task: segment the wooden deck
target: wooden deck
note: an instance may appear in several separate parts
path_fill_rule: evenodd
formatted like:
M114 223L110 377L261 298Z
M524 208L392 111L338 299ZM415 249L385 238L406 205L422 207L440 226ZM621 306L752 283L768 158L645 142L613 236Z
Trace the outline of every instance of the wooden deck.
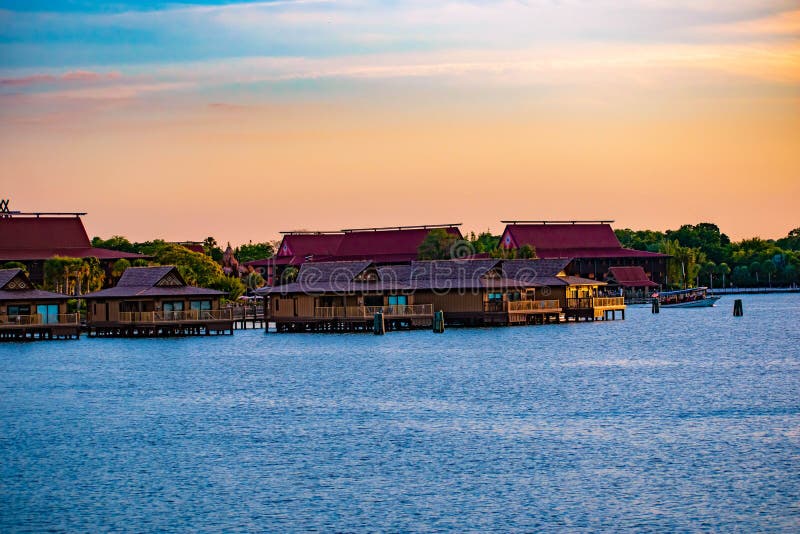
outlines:
M161 311L141 312L121 312L118 321L91 321L88 325L88 337L164 337L214 335L233 335L234 322L232 309L210 310Z
M324 307L314 307L313 316L273 316L268 321L275 322L276 332L372 332L375 314L379 312L383 313L386 331L426 328L432 328L433 322L433 309L431 304L416 305L370 306Z
M60 314L55 317L51 316L49 321L45 321L42 315L37 314L31 315L0 315L0 341L52 340L57 339L80 339L80 314L74 313L72 314Z

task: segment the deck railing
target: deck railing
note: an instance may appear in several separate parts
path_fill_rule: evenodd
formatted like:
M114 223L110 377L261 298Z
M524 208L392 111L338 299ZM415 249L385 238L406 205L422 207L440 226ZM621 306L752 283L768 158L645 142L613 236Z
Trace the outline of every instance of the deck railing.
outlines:
M560 310L560 304L558 300L521 300L519 301L511 301L507 303L509 312L521 312L547 310Z
M610 308L623 307L625 306L624 297L594 297L594 308Z
M49 320L45 321L44 316L40 314L24 315L0 315L0 327L9 327L35 325L43 325L54 324L69 325L73 324L76 325L80 323L80 315L77 313L61 314L53 316L49 316Z
M624 297L570 297L566 299L567 308L574 309L605 308L624 307Z
M122 323L151 323L205 321L232 320L232 309L217 309L215 310L193 310L171 311L133 312L120 312L118 321Z
M433 312L432 304L422 304L420 305L402 305L380 306L358 306L336 307L316 307L314 310L314 317L319 318L368 318L373 317L376 313L381 312L387 317L398 317L431 316Z

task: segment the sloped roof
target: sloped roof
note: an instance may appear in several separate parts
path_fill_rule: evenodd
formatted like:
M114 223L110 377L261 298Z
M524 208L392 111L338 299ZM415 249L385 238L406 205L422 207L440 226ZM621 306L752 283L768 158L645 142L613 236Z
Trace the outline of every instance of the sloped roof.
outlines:
M417 259L418 249L431 230L424 228L405 229L352 231L345 233L335 255L340 258L368 258L385 257L389 259L396 257L405 257L409 261ZM455 236L459 239L463 238L458 228L454 227L449 227L444 230L449 234Z
M63 300L69 298L65 295L36 289L21 269L16 268L14 269L0 269L0 301L50 300ZM14 284L15 287L10 287L15 279L19 282Z
M570 260L524 260L470 259L464 260L415 261L408 265L376 266L378 280L369 282L357 281L356 276L372 266L372 262L317 262L303 264L297 282L255 291L261 294L322 293L344 293L378 291L450 290L492 288L516 288L576 285L605 285L605 283L577 277L558 276Z
M102 298L157 297L184 296L221 296L224 292L211 289L187 286L177 270L174 266L153 266L151 267L131 267L126 269L116 286L88 294L83 297L87 299Z
M19 261L42 260L57 256L82 258L93 257L100 259L141 258L143 255L92 247L81 219L77 216L65 217L44 216L38 217L18 216L0 218L0 261L21 260Z
M285 234L276 254L277 257L282 257L293 256L303 258L307 256L312 256L322 258L335 255L344 234L338 233L310 233L308 234L301 233L297 234Z
M647 278L647 274L641 266L621 266L617 267L610 267L609 272L618 285L625 287L656 287L659 285Z
M616 236L610 224L604 223L582 224L569 224L549 223L547 224L508 224L503 234L502 245L508 247L520 247L527 244L534 247L539 258L603 258L626 257L667 257L662 254L623 248Z
M125 270L115 287L146 286L150 287L154 286L172 271L183 281L177 270L174 266L150 266L146 267L130 267Z

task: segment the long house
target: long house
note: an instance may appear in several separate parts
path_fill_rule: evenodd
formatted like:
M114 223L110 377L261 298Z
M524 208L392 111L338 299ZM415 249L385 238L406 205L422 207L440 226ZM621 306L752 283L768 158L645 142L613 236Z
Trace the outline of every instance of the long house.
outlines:
M188 286L175 266L153 266L149 267L131 267L126 269L115 287L102 290L82 296L87 302L87 323L89 335L123 337L148 336L233 334L232 309L221 309L221 298L226 293L211 289Z
M80 318L78 313L68 313L68 296L62 294L36 289L22 269L0 269L0 340L54 339L61 338L78 338L80 334Z
M468 259L462 260L418 261L397 265L379 265L370 260L303 263L295 282L259 290L266 298L265 313L267 321L275 323L277 331L353 331L369 329L375 314L381 311L389 329L431 326L435 311L442 311L447 325L501 325L557 322L563 319L596 319L615 318L618 311L624 319L625 307L622 298L598 297L599 289L605 283L568 275L563 270L570 260L520 260Z

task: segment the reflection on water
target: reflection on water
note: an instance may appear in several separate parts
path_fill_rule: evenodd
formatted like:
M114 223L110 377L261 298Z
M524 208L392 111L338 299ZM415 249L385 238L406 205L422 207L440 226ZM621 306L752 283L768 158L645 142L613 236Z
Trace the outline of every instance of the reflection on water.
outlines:
M46 530L390 530L761 530L798 531L800 518L800 297L791 295L744 297L745 317L732 318L730 297L713 309L665 310L654 316L647 307L629 309L627 321L494 329L449 329L443 336L419 331L372 335L265 335L260 331L238 331L234 337L151 340L84 339L79 342L0 344L0 531Z

